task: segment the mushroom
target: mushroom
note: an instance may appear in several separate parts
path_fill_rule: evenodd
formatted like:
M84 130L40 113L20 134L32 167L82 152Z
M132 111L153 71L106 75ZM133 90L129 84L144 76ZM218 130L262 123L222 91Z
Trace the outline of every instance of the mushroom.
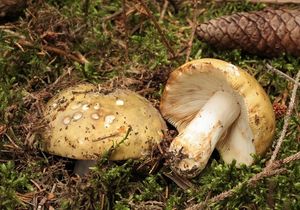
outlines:
M131 91L118 89L110 93L104 94L91 84L82 84L65 89L52 98L46 105L44 113L44 117L48 124L47 128L43 133L43 149L49 153L61 156L84 161L78 161L75 167L75 173L82 175L88 170L88 166L92 165L96 161L90 161L98 158L111 148L115 147L110 157L111 160L115 160L136 159L145 156L150 152L153 145L159 143L163 138L163 133L166 129L166 125L159 112L146 99Z
M271 144L275 128L275 119L271 103L267 95L263 89L255 79L243 70L227 62L215 59L201 59L188 62L171 73L164 90L161 101L160 109L163 117L176 127L179 133L172 142L169 149L171 156L171 167L180 174L187 177L193 177L199 174L205 167L215 147L216 147L225 163L230 163L235 159L238 166L242 164L251 165L253 162L252 154L263 155Z

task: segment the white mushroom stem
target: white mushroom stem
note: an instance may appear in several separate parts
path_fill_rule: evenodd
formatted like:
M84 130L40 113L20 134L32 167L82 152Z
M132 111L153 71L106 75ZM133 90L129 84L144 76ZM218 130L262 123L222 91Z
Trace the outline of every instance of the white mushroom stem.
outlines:
M217 143L226 132L226 131L238 117L240 113L240 105L234 96L228 92L218 91L212 96L196 115L194 119L187 126L172 142L169 151L175 155L173 168L179 172L184 173L189 177L188 173L194 171L200 172L206 165Z

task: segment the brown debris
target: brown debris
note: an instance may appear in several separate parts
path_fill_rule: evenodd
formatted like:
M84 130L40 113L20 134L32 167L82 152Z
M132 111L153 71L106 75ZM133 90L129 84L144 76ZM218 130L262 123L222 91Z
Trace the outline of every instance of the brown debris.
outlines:
M285 116L287 111L288 106L287 108L286 102L288 97L288 90L286 89L280 96L276 97L274 101L273 102L273 108L275 115L276 119L278 119Z
M0 124L0 137L6 132L7 126L2 124Z
M15 18L22 14L22 11L25 9L26 5L26 0L1 0L0 3L0 19L1 23L2 21L6 22L7 21L11 18Z
M284 52L296 56L300 56L300 46L299 42L300 38L300 11L296 10L280 9L276 10L270 9L252 12L244 12L218 18L202 24L197 27L197 34L199 39L209 43L219 48L223 48L232 49L237 48L253 54L256 54L268 57L273 56L277 56Z
M284 104L276 102L273 103L273 108L275 113L276 119L280 118L284 116L285 116L287 110L287 106Z
M34 40L40 39L43 44L50 45L55 45L63 50L67 50L71 48L74 42L79 42L83 40L82 33L84 33L85 25L83 19L77 18L68 18L62 14L58 9L49 5L45 4L37 10L35 5L30 5L27 10L27 17L25 21L21 22L21 25L27 28L31 40L27 40L31 42Z

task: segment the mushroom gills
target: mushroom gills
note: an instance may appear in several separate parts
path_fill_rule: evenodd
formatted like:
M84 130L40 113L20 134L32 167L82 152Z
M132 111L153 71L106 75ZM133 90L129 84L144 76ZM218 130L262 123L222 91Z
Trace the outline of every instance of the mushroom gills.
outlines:
M234 160L236 160L236 165L239 166L242 164L244 164L248 166L252 164L254 160L252 156L252 154L256 154L254 143L250 140L253 139L252 133L248 131L249 129L246 124L249 123L241 120L235 122L234 123L230 130L231 130L227 136L218 143L216 147L221 156L225 163L230 163Z
M238 117L241 111L239 103L233 94L223 91L216 91L200 110L195 117L177 137L172 142L170 146L169 152L174 154L176 158L172 158L174 159L172 167L178 173L188 177L193 177L202 171L205 167L217 143L223 136L223 135Z
M73 173L79 175L79 176L83 176L83 175L87 174L92 166L96 165L97 161L95 160L77 160L75 163L75 164L74 168Z

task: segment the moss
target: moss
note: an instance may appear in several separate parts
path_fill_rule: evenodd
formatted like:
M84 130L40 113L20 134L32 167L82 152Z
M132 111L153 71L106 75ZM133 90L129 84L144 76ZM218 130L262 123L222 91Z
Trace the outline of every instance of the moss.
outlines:
M189 1L178 6L178 14L171 5L166 9L165 18L158 22L176 53L175 58L162 41L160 34L149 17L136 1L127 1L128 16L126 25L128 36L126 36L122 11L122 1L61 1L50 0L29 4L27 16L13 23L9 30L16 32L17 36L4 30L0 31L0 161L0 209L32 208L30 204L21 201L17 195L36 192L40 193L39 198L32 196L30 201L48 196L54 186L54 198L47 200L45 206L60 209L132 209L136 207L145 208L147 202L157 207L168 209L181 209L230 189L236 185L241 185L233 196L223 201L210 204L210 209L299 209L300 181L300 161L288 164L286 173L263 179L253 188L243 183L255 174L262 171L271 154L271 149L264 158L256 157L256 162L253 166L236 168L235 164L225 164L217 157L213 157L202 174L190 181L195 188L184 190L163 174L166 168L164 157L158 156L159 152L154 150L152 159L120 162L111 162L105 157L98 162L89 175L79 178L72 173L72 160L57 157L43 153L36 148L39 138L38 131L42 126L40 112L45 102L57 91L73 83L86 81L100 84L104 88L124 87L137 91L157 105L169 72L185 62L187 44L190 38L190 22L193 18L193 7ZM294 78L300 67L300 59L287 55L269 59L247 54L239 50L219 50L201 42L195 38L191 51L190 59L209 57L219 58L240 66L256 78L268 93L272 101L283 100L288 103L290 98L284 99L284 92L291 90L291 83L273 73L266 70L267 63L284 72ZM244 1L224 4L208 1L200 5L205 11L197 18L198 22L236 12L258 10L265 8L264 4L254 4ZM299 136L300 118L294 112L278 158L283 158L300 151ZM45 45L59 48L68 54L76 55L79 51L89 62L82 64L65 56L42 49ZM161 1L146 1L155 18L160 19L162 5ZM33 43L34 47L18 46L19 34ZM283 120L282 116L277 119L276 140L282 130ZM40 192L36 185L31 184L30 179L42 185L46 191ZM16 149L11 142L16 143L20 148ZM54 36L44 36L48 33ZM128 52L128 58L124 55Z
M0 189L0 208L3 209L15 209L19 207L24 207L27 205L20 199L21 195L25 192L29 192L33 191L33 187L30 182L30 175L22 172L17 171L13 162L11 161L6 162L8 163L1 163L0 166L0 184L1 182Z

